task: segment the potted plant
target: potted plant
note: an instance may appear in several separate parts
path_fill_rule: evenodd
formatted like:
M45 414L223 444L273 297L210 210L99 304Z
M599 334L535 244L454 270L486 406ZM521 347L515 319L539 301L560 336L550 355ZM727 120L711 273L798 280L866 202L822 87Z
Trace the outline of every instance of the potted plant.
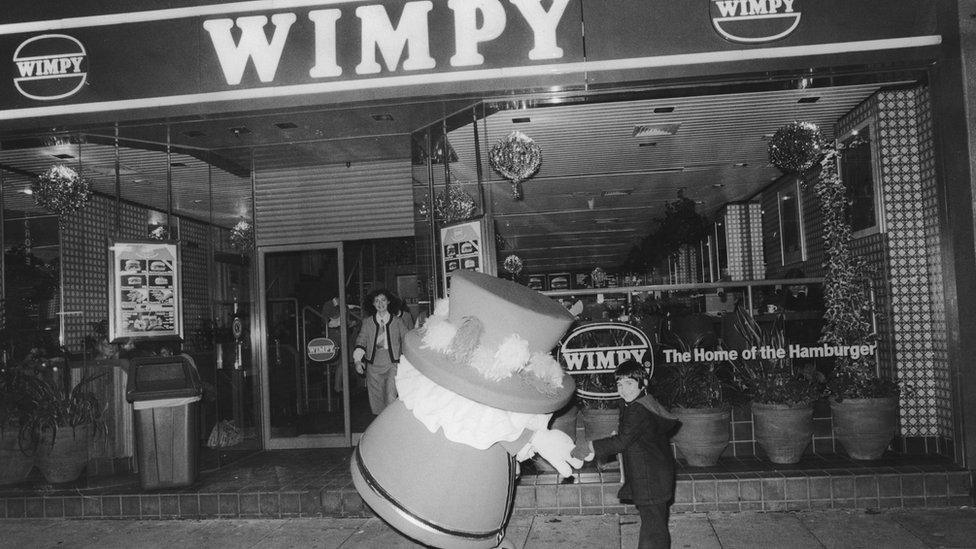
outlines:
M655 380L653 391L659 400L675 414L682 424L672 440L689 466L702 467L715 465L730 441L731 412L728 385L722 378L725 363L717 361L674 362ZM689 352L703 344L700 340L689 345L679 334L669 333L666 338L679 353Z
M24 480L33 467L34 462L32 453L21 445L19 439L20 427L30 412L30 401L26 396L25 384L31 379L18 368L10 368L0 367L0 485L15 483Z
M820 397L822 377L812 364L801 368L797 366L787 352L784 315L779 314L769 328L763 329L752 315L741 307L736 306L734 327L745 340L746 350L756 350L756 356L736 359L733 370L736 384L751 401L755 439L772 462L783 464L796 463L811 440L813 431L813 402Z
M36 451L37 465L49 483L61 483L74 481L80 476L88 462L89 443L96 434L104 429L102 422L102 410L96 396L86 388L90 382L104 374L86 378L70 389L66 388L71 384L63 376L64 369L49 368L31 375L31 381L25 385L26 394L29 401L29 412L24 416L19 437L22 445L28 446Z
M823 234L826 256L824 290L825 315L820 343L831 346L843 346L873 349L876 340L870 317L873 305L867 268L863 258L855 254L851 246L852 232L847 211L849 203L847 190L837 171L838 149L830 148L820 161L820 172L815 185L823 217ZM835 436L853 459L878 460L889 445L897 429L899 386L896 380L879 375L874 352L867 354L859 353L856 359L849 356L836 356L827 385L828 398L832 413Z
M594 440L610 436L617 428L619 421L619 398L603 399L587 398L577 395L576 401L583 427L585 440ZM577 389L592 393L613 394L617 392L615 379L613 373L596 373L577 376ZM610 469L619 466L615 460L609 462L596 464L601 469Z

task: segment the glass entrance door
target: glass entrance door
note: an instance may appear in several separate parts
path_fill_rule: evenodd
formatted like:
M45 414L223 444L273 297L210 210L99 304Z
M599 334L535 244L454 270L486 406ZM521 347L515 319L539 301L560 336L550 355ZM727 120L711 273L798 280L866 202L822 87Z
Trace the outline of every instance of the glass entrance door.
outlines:
M344 273L342 243L308 246L287 246L260 250L261 325L259 334L263 384L262 394L265 447L271 449L334 446L350 446L352 441L349 414L349 396L348 347L353 337L347 333L349 321L342 311L347 311L343 280Z

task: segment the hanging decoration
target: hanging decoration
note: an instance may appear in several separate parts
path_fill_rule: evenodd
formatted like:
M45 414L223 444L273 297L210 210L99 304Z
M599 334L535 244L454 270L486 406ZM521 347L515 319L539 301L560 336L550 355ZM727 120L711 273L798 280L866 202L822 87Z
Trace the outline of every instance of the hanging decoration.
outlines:
M63 226L66 216L83 208L92 195L90 183L79 175L74 169L60 164L51 167L34 181L31 186L32 193L35 203L39 206L57 215L59 219L59 223Z
M32 263L32 239L29 218L26 214L24 220L24 240L23 244L25 257L25 264L29 267Z
M824 137L817 124L795 121L778 129L770 140L768 146L768 153L771 163L786 173L799 174L809 169L817 163L824 151L825 143Z
M434 202L434 211L436 219L443 223L452 223L466 220L475 216L476 206L474 199L455 184L447 186L441 193L436 195ZM425 200L417 209L423 218L428 218L430 214L429 201Z
M169 238L169 232L168 228L164 225L159 225L149 231L149 235L150 239L159 240L165 240Z
M253 250L254 242L253 226L247 221L242 219L232 228L229 239L230 246L239 253L243 255L247 255Z
M513 254L508 256L507 256L503 263L503 266L505 270L513 275L517 276L523 269L523 263L521 259L517 255Z
M594 288L599 288L605 285L607 276L605 271L600 267L595 267L591 273L591 278Z
M493 169L512 183L512 194L514 200L521 200L523 196L521 183L531 177L539 170L542 160L542 152L541 147L525 134L518 131L513 131L505 137L496 142L489 152L489 160Z

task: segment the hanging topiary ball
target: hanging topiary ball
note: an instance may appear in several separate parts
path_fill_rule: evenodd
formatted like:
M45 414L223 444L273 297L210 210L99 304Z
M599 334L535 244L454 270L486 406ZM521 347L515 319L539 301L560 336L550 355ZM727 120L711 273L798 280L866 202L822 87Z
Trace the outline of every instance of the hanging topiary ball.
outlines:
M521 272L523 268L523 263L521 259L517 255L513 254L507 257L504 261L503 265L505 270L513 275L517 276Z
M816 124L805 122L794 121L778 129L770 140L768 146L768 153L770 161L773 165L787 173L802 173L815 165L823 152L825 142L822 132Z
M79 175L75 170L64 165L55 165L39 176L31 185L32 194L36 204L58 216L60 224L64 225L66 216L83 208L91 197L92 192L90 183Z
M512 183L513 200L522 200L522 190L521 183L531 177L539 170L542 160L542 148L529 137L520 131L513 131L505 137L497 141L489 151L489 158L490 164L494 170Z

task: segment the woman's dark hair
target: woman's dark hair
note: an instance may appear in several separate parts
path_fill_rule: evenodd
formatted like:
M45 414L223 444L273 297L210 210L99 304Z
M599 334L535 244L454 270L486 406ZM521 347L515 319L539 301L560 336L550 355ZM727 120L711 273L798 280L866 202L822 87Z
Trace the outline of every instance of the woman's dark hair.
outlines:
M384 288L380 288L369 293L366 298L363 308L369 316L375 315L377 312L373 303L376 297L383 295L389 303L388 310L392 315L396 315L399 311L399 306L400 300L395 294Z
M647 373L643 366L637 360L629 359L618 365L614 372L615 379L628 378L635 380L642 389L647 388Z

